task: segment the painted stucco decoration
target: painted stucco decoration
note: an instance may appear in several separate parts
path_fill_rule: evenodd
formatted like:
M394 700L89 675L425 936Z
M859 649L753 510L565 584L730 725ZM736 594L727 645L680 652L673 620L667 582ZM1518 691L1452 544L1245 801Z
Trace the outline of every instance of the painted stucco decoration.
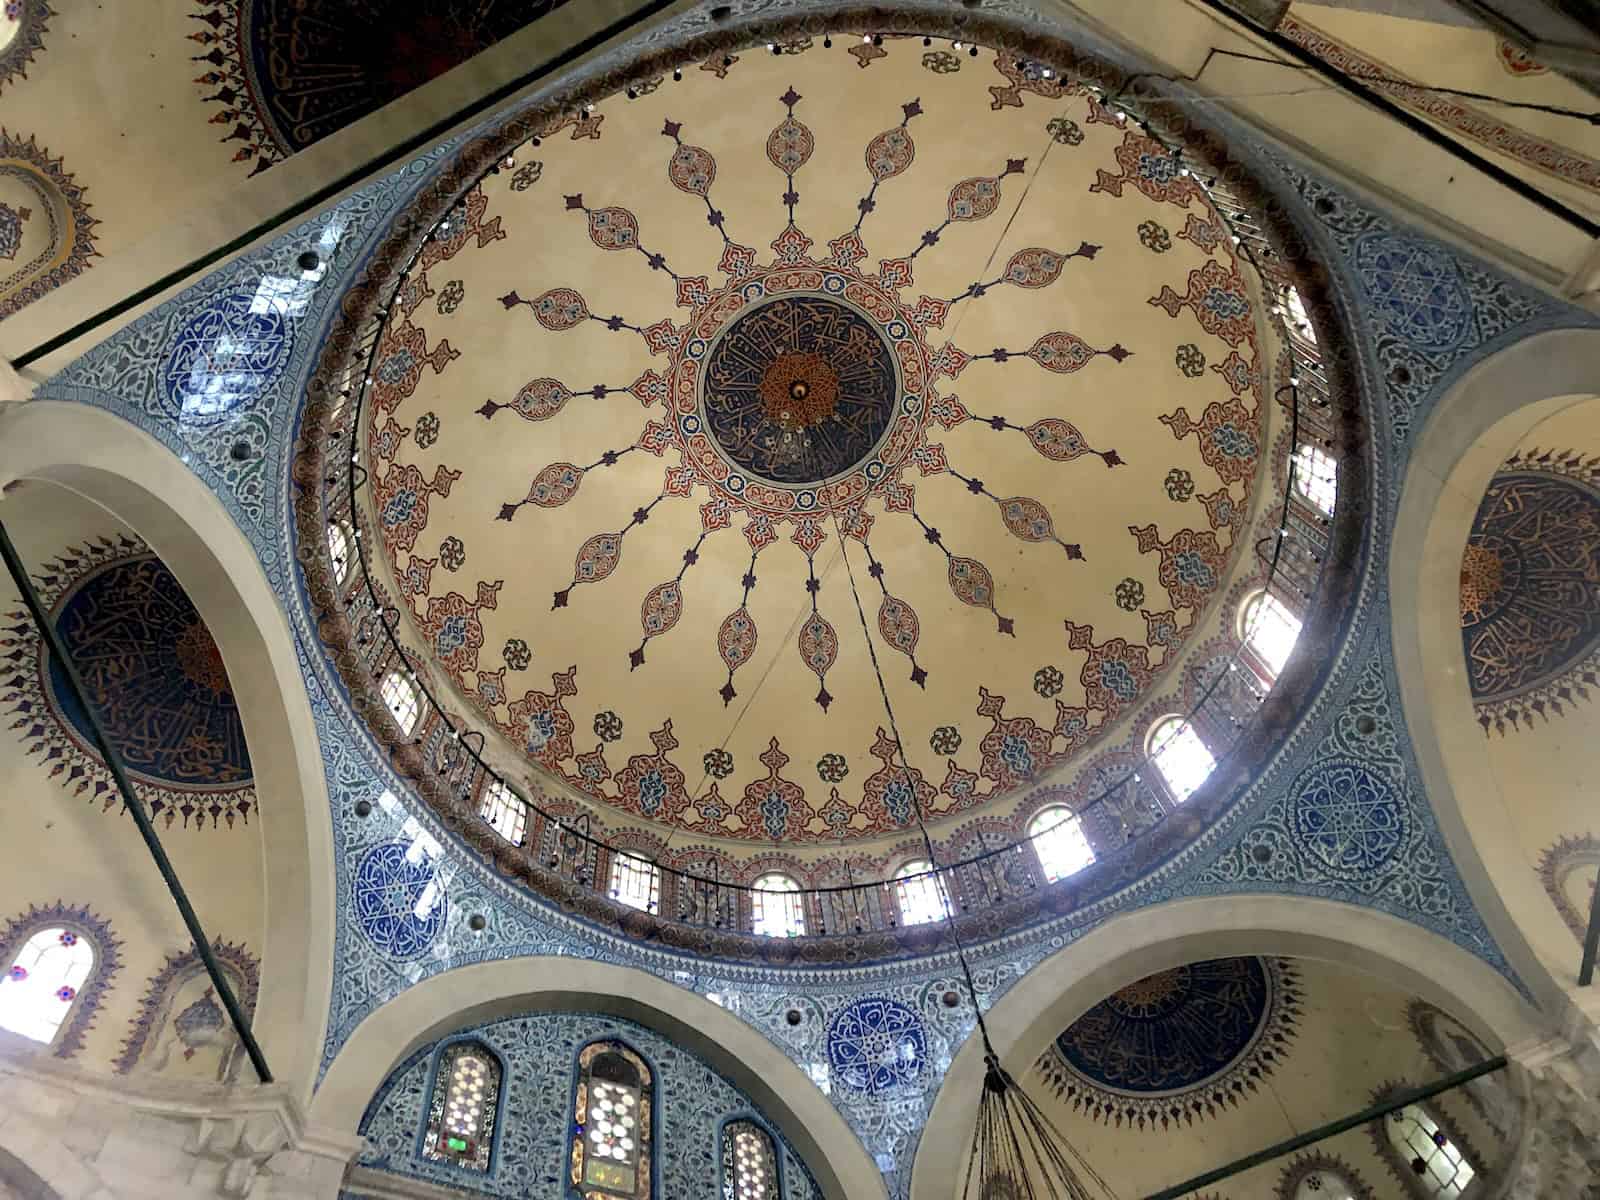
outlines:
M191 0L193 31L187 36L201 50L190 57L205 70L195 78L206 103L220 106L209 119L227 130L219 140L234 149L234 161L252 164L252 175L393 101L559 7L565 0L500 0L464 5L446 0L369 0L365 3L309 6L297 0Z
M1281 1067L1292 1045L1302 1003L1296 970L1287 959L1231 958L1196 962L1157 973L1124 988L1105 999L1063 1032L1038 1064L1039 1074L1059 1098L1093 1119L1119 1127L1191 1125L1240 1104Z
M0 126L0 321L89 269L98 255L95 246L97 219L90 216L84 188L59 157L53 157L35 139Z
M1532 450L1515 453L1493 477L1474 519L1462 559L1460 602L1463 646L1475 712L1486 734L1507 735L1524 726L1570 715L1600 687L1600 458L1571 450Z
M45 0L5 0L0 6L0 93L9 86L14 88L27 77L27 69L42 50L49 19L57 14Z
M37 577L41 596L72 655L99 715L152 815L169 828L175 820L198 829L248 823L256 802L250 758L232 688L213 637L177 580L141 541L120 534L70 547L43 565ZM99 802L105 811L121 807L121 795L94 747L88 717L73 699L64 674L23 609L6 612L0 643L8 652L0 673L11 734L69 794Z

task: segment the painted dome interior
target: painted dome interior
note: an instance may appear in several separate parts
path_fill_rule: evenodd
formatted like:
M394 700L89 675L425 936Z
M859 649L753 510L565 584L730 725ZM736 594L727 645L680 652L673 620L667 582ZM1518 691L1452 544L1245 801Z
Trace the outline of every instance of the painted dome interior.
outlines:
M1128 125L1091 93L999 53L843 38L732 54L599 100L515 151L451 213L411 267L377 351L364 420L371 521L429 682L454 696L505 775L661 838L778 844L801 854L904 837L920 805L930 818L1015 810L1020 796L1139 721L1186 708L1172 689L1175 663L1235 629L1245 527L1269 490L1268 453L1283 416L1267 399L1277 351L1254 278L1198 181L1172 152ZM917 785L914 799L894 753L897 730Z

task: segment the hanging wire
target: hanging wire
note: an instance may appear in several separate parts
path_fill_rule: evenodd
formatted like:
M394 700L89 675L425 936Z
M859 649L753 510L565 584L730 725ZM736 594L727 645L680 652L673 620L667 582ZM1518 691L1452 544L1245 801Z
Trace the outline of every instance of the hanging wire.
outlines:
M1002 1066L990 1036L957 922L948 870L941 870L904 748L839 521L835 512L833 519L859 621L894 744L894 748L947 921L983 1047L985 1074L962 1196L968 1200L1116 1200L1116 1193ZM1079 1177L1080 1170L1092 1183L1092 1188Z

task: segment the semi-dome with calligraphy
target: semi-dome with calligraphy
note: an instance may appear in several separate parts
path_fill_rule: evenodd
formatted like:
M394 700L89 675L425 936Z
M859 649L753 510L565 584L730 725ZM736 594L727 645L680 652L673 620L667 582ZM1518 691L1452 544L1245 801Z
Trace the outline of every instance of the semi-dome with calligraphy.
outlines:
M906 37L724 54L570 113L482 180L426 244L393 305L374 361L363 450L379 564L432 680L487 735L486 754L516 778L591 809L605 828L631 824L667 836L826 847L848 839L902 839L919 803L935 821L1014 802L1170 692L1175 666L1225 627L1220 603L1250 562L1243 530L1260 503L1269 432L1269 357L1252 283L1202 185L1161 145L1082 88L1018 69L1010 55L956 53ZM877 678L881 672L912 772L903 776Z

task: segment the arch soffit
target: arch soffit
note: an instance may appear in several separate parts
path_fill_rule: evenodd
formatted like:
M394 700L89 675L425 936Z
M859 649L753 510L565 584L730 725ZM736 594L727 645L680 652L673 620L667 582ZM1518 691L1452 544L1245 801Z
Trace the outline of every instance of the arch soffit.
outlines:
M1579 958L1569 933L1539 886L1535 871L1523 858L1514 808L1501 792L1490 759L1490 744L1475 720L1465 676L1457 603L1462 555L1477 509L1493 476L1510 452L1544 420L1600 391L1600 330L1566 330L1534 334L1476 364L1442 397L1422 429L1410 459L1392 533L1389 566L1393 647L1404 710L1429 800L1467 887L1490 930L1548 1012L1568 1010ZM1589 1007L1600 1016L1600 998Z
M369 1102L394 1068L420 1046L464 1028L530 1012L591 1011L630 1020L651 1028L702 1058L746 1093L807 1163L825 1194L856 1200L887 1200L884 1180L854 1132L800 1068L749 1025L708 1000L637 969L571 958L538 956L481 963L450 970L417 983L369 1015L353 1033L331 1065L313 1101L310 1117L317 1126L354 1133Z
M234 689L261 794L273 797L261 815L266 903L263 973L253 1028L276 1077L303 1103L310 1099L330 994L335 916L332 832L320 745L291 633L252 548L209 488L160 443L112 413L72 402L33 401L0 411L0 486L34 478L63 486L108 510L149 544L182 584L216 640Z
M1106 996L1153 973L1201 960L1253 955L1307 958L1340 964L1380 978L1456 1016L1488 1046L1512 1048L1542 1041L1550 1031L1535 1010L1489 965L1439 935L1375 910L1325 900L1281 895L1250 895L1176 901L1117 916L1040 963L985 1012L992 1040L1005 1068L1021 1078L1060 1033ZM984 1065L979 1039L969 1037L954 1057L927 1118L913 1168L911 1200L951 1200L970 1145Z

